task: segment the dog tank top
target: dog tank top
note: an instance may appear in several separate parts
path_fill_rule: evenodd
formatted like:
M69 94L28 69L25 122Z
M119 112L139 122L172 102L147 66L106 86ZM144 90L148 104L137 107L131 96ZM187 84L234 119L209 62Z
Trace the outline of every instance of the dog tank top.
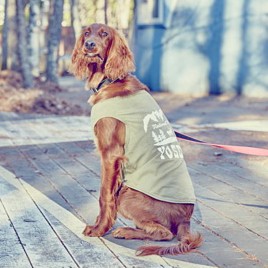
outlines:
M156 199L168 202L177 203L195 203L195 196L192 183L183 156L181 148L169 122L156 102L148 92L142 90L132 95L124 97L117 97L101 101L92 107L91 116L91 124L93 130L95 125L101 118L110 117L117 119L124 123L126 128L125 155L128 160L123 169L124 179L124 184L131 188L144 193Z

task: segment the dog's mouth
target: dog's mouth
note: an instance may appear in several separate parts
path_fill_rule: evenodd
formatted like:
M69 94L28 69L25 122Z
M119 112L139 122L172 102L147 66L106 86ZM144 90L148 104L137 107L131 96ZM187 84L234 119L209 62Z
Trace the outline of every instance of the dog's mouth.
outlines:
M87 52L86 54L85 52L85 56L92 58L96 58L102 61L104 60L102 56L100 54L91 52Z

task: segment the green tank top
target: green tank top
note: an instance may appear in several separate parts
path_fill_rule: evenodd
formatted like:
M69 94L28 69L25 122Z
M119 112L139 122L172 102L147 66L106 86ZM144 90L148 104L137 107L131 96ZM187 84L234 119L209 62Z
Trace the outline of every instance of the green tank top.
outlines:
M156 102L147 91L143 90L132 95L124 97L117 97L101 101L92 107L91 116L91 124L93 130L95 125L101 118L110 117L117 119L124 123L126 128L125 155L129 161L125 164L123 171L124 177L124 183L129 187L144 193L156 199L168 202L177 203L195 203L195 196L192 183L183 156L181 148L169 122Z

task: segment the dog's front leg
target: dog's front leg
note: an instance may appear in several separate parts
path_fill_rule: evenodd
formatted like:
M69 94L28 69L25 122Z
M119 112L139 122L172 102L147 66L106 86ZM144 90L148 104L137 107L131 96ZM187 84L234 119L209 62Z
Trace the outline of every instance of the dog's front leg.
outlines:
M102 165L103 165L102 172L101 185L99 201L99 206L100 210L99 215L97 218L94 226L86 226L85 230L84 230L83 234L87 236L101 236L111 229L116 219L117 213L115 197L115 191L118 187L118 172L114 170L113 165L114 167L115 163L108 163L104 159Z
M125 129L124 123L112 118L106 118L99 120L95 127L95 134L97 138L97 146L101 155L101 185L99 203L100 210L99 215L96 220L95 225L86 227L83 234L87 236L101 236L111 229L116 219L117 213L115 194L119 185L121 165L124 160L124 151Z

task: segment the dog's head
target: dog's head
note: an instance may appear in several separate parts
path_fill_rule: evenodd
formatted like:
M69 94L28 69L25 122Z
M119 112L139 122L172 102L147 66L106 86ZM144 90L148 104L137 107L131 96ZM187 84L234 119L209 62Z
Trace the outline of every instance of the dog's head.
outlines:
M102 72L104 76L113 80L123 78L129 73L135 70L133 55L129 48L125 39L118 31L104 24L93 24L84 29L76 42L72 55L72 60L70 70L75 76L81 79L85 78L89 79L93 76L95 72Z

